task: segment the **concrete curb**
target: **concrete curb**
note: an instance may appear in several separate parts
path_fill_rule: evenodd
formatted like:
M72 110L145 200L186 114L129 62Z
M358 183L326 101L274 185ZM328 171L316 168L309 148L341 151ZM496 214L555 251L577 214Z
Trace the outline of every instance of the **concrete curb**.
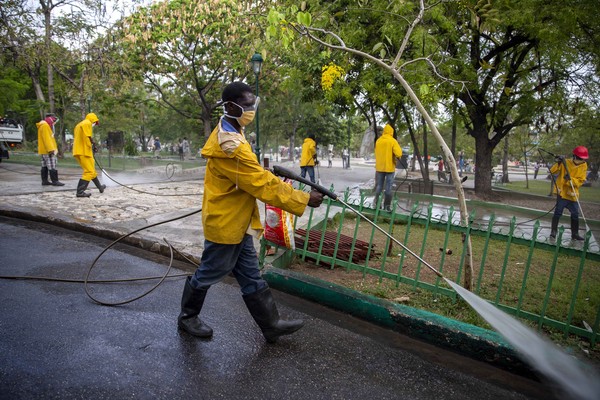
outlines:
M498 333L469 324L447 318L430 312L391 302L375 297L363 294L344 287L293 271L267 266L262 273L265 280L275 289L310 300L322 305L338 310L409 336L455 351L461 354L531 378L537 375L522 361L514 350Z

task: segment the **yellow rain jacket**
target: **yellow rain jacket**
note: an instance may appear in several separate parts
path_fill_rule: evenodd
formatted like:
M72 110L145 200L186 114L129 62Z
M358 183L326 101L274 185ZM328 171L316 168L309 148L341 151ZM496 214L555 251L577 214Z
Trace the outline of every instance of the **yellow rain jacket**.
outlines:
M300 167L309 166L314 166L315 164L314 156L316 155L316 143L313 139L309 138L305 138L302 146L302 150L300 162Z
M559 195L564 199L572 201L577 201L579 197L579 187L585 182L587 173L587 163L582 163L578 165L575 164L572 159L566 159L565 161L567 165L568 172L570 176L570 181L565 180L565 166L561 163L555 163L550 169L551 174L558 174L556 181L556 186L558 189Z
M377 172L395 172L396 158L400 158L402 155L402 150L397 140L393 137L394 129L388 124L386 124L383 130L381 137L376 141L375 148L375 157L376 161L375 166Z
M262 236L263 229L256 199L267 203L299 216L303 214L310 197L309 193L293 189L291 185L287 184L260 165L250 145L242 133L224 131L220 121L209 137L201 152L202 157L207 158L204 186L202 217L205 239L220 244L239 244L246 233L255 233Z
M92 144L91 140L92 134L92 123L99 121L98 117L93 113L89 113L84 120L79 123L75 128L74 133L73 152L73 156L93 157Z
M43 154L48 155L52 151L57 151L57 145L55 139L53 135L52 129L46 121L42 120L42 121L36 123L38 131L38 154L42 155Z

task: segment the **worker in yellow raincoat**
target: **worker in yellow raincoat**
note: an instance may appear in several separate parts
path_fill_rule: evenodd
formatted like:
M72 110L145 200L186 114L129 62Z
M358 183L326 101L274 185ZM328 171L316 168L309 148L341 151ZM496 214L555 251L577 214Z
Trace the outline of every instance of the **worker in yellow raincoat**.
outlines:
M571 225L571 239L577 241L581 241L585 239L579 235L579 187L585 182L587 174L587 165L586 161L589 156L587 147L581 146L577 146L572 153L572 159L565 159L561 156L556 157L556 163L550 167L550 173L557 176L555 185L557 192L557 201L552 221L550 239L555 240L557 233L559 220L565 208L570 211Z
M104 192L106 186L100 183L96 173L94 155L96 144L93 139L93 134L92 127L99 125L99 120L95 113L89 113L75 128L74 132L73 155L83 170L82 176L78 183L76 197L90 197L90 193L85 191L92 180L100 192Z
M64 183L59 181L57 167L57 160L58 150L56 141L54 136L53 127L58 120L56 116L48 114L45 119L35 123L38 130L38 153L42 158L41 177L42 181L42 185L64 186ZM50 174L51 182L47 179Z
M286 321L280 318L268 284L261 277L253 238L261 236L263 229L257 203L257 199L299 216L305 211L306 206L318 207L323 199L323 195L315 191L308 193L295 189L261 166L244 134L244 127L252 122L260 99L254 95L251 87L241 82L235 82L226 86L222 93L224 113L200 153L207 160L204 184L202 218L205 240L200 264L194 274L185 281L178 323L180 329L197 337L210 338L214 331L199 318L208 289L231 273L238 281L245 304L269 343L275 342L279 336L291 334L303 326L303 320Z
M388 124L386 124L381 135L377 140L375 146L375 151L376 185L374 202L376 207L377 206L381 192L384 191L384 199L383 208L388 211L391 211L392 189L392 185L395 174L396 162L402 155L402 151L398 142L394 137L394 129Z
M307 138L303 142L300 161L301 173L301 177L304 179L307 173L311 182L315 183L315 179L314 166L318 165L316 143L315 134L309 134Z

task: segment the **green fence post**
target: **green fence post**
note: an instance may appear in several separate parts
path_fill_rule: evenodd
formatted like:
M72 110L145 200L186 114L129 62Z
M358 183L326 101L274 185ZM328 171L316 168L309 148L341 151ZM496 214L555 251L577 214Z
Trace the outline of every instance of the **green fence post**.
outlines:
M442 253L439 266L438 271L443 274L443 268L445 260L446 250L448 246L449 237L450 231L452 225L452 221L454 213L454 206L450 206L449 210L446 224L445 235L443 244ZM436 276L436 280L435 284L436 290L438 287L441 280L440 276Z
M495 220L495 214L491 214L488 223L488 227L486 233L485 240L482 252L482 258L476 288L476 294L480 294L480 288L483 275L484 274L485 264L487 257L487 253L490 240Z
M342 206L339 223L337 231L335 246L333 254L333 259L331 265L331 269L334 269L336 263L340 240L344 222L346 210L346 205L342 203ZM344 203L348 203L347 202L349 195L349 187L344 192Z
M309 242L309 238L312 221L314 210L315 209L311 207L310 209L308 222L307 225L304 241L304 243L301 255L301 258L304 262L306 259L306 255L308 247ZM300 184L298 189L302 190L305 186L302 184Z
M555 272L559 254L560 246L564 230L564 226L560 226L558 230L558 234L557 241L555 247L554 253L554 257L550 271L546 292L539 317L538 324L538 330L542 328L545 315L549 300L553 282Z
M584 266L585 266L586 254L588 250L589 242L590 235L586 235L582 251L581 252L580 262L577 276L575 282L575 284L572 295L568 314L565 326L564 333L565 338L568 336L570 329L578 293L579 293L579 286L582 278Z
M507 242L503 266L498 287L494 304L498 305L500 298L501 293L506 271L510 253L510 251L516 225L516 217L513 216L511 220L509 232L507 239Z
M420 252L420 258L423 259L423 257L427 242L427 238L432 214L433 207L433 203L429 203L427 211L427 218L425 223L423 239ZM417 264L416 272L415 276L415 280L413 284L414 289L416 289L417 283L419 279L420 271L422 262L419 260Z
M356 235L359 230L360 222L360 217L356 215L356 222L350 251L349 256L349 267L351 262L352 264L353 262L353 257L356 245L356 241L357 239ZM358 211L362 213L363 209L365 196L363 192L361 192L360 195L360 203L358 209Z
M516 315L519 316L520 314L522 303L526 288L527 284L527 280L535 247L535 244L537 240L537 236L539 231L540 223L538 219L534 225L534 229L532 235L529 247L528 255L524 270L521 289L519 295L518 302L516 310Z
M383 274L387 260L387 257L392 245L391 240L388 236L386 240L384 252L380 269L379 279L379 283L381 283L383 278ZM393 205L390 217L390 221L388 229L388 233L393 237L396 212L397 199L393 199Z
M409 239L410 229L412 225L412 221L413 217L416 212L418 205L417 201L413 206L410 214L408 218L407 223L404 240L404 244L407 244ZM401 254L401 258L399 263L396 283L396 287L399 287L400 278L402 275L404 258L405 260L406 251L403 247Z
M363 271L363 278L365 278L371 253L371 249L373 246L373 241L375 233L376 228L373 226L371 226L371 233L368 245L367 253L366 256ZM373 223L377 224L380 211L380 209L379 205L381 202L381 198L380 198L376 207L374 211Z
M326 234L328 218L332 200L330 197L327 197L327 206L324 218L324 223L322 224L321 237L318 249L316 260L316 266L320 265L320 262L322 253L323 245L325 241L325 234Z

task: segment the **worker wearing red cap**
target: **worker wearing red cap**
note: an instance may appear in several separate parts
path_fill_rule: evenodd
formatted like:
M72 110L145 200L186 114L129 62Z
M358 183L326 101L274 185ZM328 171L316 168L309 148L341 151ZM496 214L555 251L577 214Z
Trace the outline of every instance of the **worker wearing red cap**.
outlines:
M38 154L42 156L41 169L41 173L42 185L64 186L64 183L59 181L57 168L57 157L58 153L56 141L54 137L53 127L58 120L56 116L50 114L36 124L38 131ZM47 179L50 174L51 182Z
M558 228L559 220L565 208L570 211L571 223L571 236L572 240L581 241L585 239L579 235L579 187L586 181L587 169L588 149L583 146L577 146L572 153L572 159L566 159L561 156L556 156L556 163L550 167L550 173L558 176L556 180L557 200L552 221L550 236L551 240L555 240Z
M93 139L92 127L99 125L99 120L95 113L89 113L75 128L74 132L73 155L83 170L82 178L79 181L77 188L76 197L90 197L91 193L85 192L90 182L92 180L100 192L103 193L106 186L100 183L95 168L94 153L94 149L96 145Z

